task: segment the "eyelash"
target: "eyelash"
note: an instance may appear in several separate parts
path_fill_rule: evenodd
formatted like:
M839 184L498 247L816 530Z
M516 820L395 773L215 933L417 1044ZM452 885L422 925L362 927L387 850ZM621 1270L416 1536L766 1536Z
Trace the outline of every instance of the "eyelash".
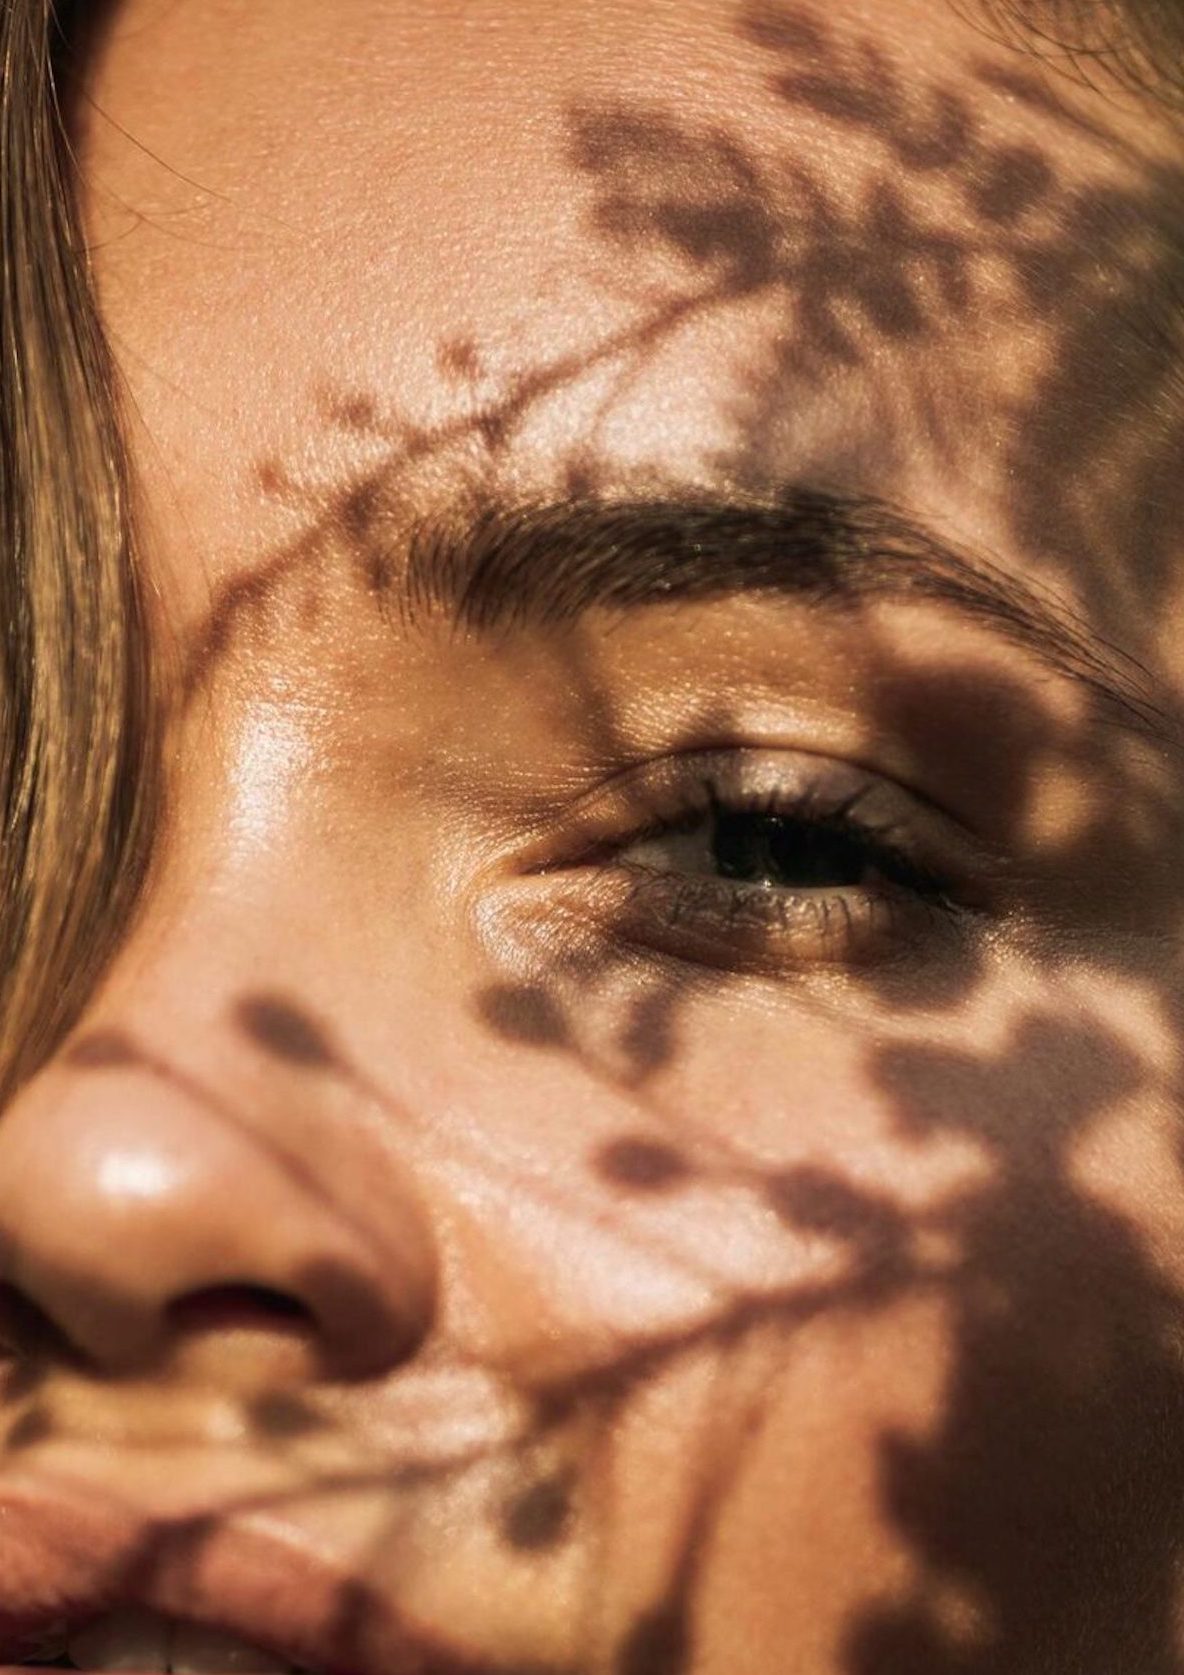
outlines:
M879 820L859 811L882 783L871 780L841 796L823 785L824 774L797 789L784 787L754 792L727 786L724 775L706 772L680 787L669 787L660 800L669 806L625 833L603 839L576 859L577 868L594 870L609 888L614 932L624 939L703 964L732 967L855 966L902 954L923 934L959 926L972 907L954 874L922 859L900 820ZM631 850L705 829L715 857L719 821L747 819L777 825L782 835L833 845L832 855L864 873L861 882L800 887L661 868L629 858Z
M692 830L706 817L744 817L796 827L814 834L824 834L853 850L865 862L879 866L887 878L924 896L942 897L947 887L938 876L915 860L894 838L896 827L858 818L854 812L867 798L871 787L864 787L838 803L821 800L814 786L795 793L776 792L739 796L722 791L714 781L707 777L699 782L699 795L676 814L664 816L630 836L627 847Z

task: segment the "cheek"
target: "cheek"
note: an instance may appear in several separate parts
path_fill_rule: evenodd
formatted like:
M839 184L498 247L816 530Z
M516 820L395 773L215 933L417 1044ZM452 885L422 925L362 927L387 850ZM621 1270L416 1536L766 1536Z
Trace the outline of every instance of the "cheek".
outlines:
M488 1530L489 1482L478 1477L476 1502L465 1485L448 1514L449 1565L414 1573L409 1603L426 1617L471 1624L475 1635L504 1620L508 1636L527 1613L536 1628L554 1603L559 1613L547 1624L554 1661L581 1655L580 1668L683 1669L673 1651L693 1639L701 1658L693 1667L780 1675L787 1646L804 1669L839 1669L847 1625L859 1614L909 1598L923 1566L887 1504L887 1439L921 1449L937 1421L948 1384L952 1336L944 1301L917 1297L875 1309L734 1311L666 1343L652 1341L557 1383L544 1425L518 1462L527 1479L561 1485L570 1509L560 1537L515 1554L492 1548ZM632 1663L621 1656L622 1624L638 1654ZM542 1605L532 1595L544 1578L549 1586ZM958 1589L948 1588L950 1611L959 1605Z
M588 1009L560 1043L537 1044L533 1056L475 1045L442 1101L455 1116L429 1162L450 1273L446 1330L465 1352L534 1389L606 1368L633 1354L671 1361L692 1345L725 1341L743 1325L813 1317L875 1295L884 1299L936 1281L958 1257L943 1207L987 1185L990 1160L973 1136L902 1134L897 1108L872 1075L866 1043L838 1025L781 998L775 1018L768 1008L734 1009L722 1019L723 1001L685 1000L677 1009L676 1041L653 1073L632 1080L618 1053L621 1013L613 1006Z
M706 1668L735 1666L774 1667L767 1649L791 1647L802 1669L854 1668L850 1661L853 1626L926 1590L947 1620L959 1618L968 1644L978 1636L980 1607L969 1588L925 1576L926 1566L895 1503L891 1457L901 1449L922 1453L941 1416L953 1370L955 1329L948 1298L915 1294L874 1308L839 1309L749 1343L745 1352L756 1375L712 1448L721 1512L703 1567L702 1621Z
M1117 1234L1121 1230L1146 1262L1149 1275L1158 1275L1164 1284L1178 1289L1184 1282L1184 1149L1181 1142L1179 1102L1170 1103L1160 1091L1138 1105L1132 1102L1119 1108L1075 1149L1071 1162L1071 1182L1084 1201L1094 1204L1100 1223L1111 1222Z

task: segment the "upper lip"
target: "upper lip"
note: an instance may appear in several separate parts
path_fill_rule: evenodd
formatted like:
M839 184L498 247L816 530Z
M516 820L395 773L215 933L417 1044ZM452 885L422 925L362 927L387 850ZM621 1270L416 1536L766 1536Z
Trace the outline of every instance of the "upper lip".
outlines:
M210 1516L147 1523L128 1509L79 1489L6 1483L0 1493L0 1659L18 1660L35 1636L82 1624L118 1606L134 1604L228 1632L274 1652L286 1660L335 1675L496 1675L496 1666L461 1647L445 1645L355 1578L284 1538L283 1532Z

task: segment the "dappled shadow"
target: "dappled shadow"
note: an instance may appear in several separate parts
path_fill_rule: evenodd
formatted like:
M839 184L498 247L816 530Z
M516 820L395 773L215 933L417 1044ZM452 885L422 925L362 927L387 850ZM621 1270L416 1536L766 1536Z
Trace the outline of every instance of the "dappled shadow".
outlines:
M341 1596L336 1635L343 1662L365 1658L368 1614L389 1580L392 1534L419 1508L471 1481L494 1549L525 1565L596 1536L596 1471L637 1394L698 1356L729 1366L754 1342L768 1344L767 1362L738 1397L722 1371L711 1390L727 1434L706 1434L668 1583L606 1646L594 1639L568 1675L689 1675L698 1654L697 1596L793 1344L823 1321L873 1326L916 1297L940 1309L949 1340L940 1411L924 1431L879 1438L881 1514L911 1566L899 1597L877 1599L875 1576L845 1626L841 1654L848 1675L1179 1675L1178 1577L1184 1557L1184 1297L1135 1220L1107 1205L1081 1169L1082 1149L1120 1112L1135 1142L1143 1113L1178 1109L1182 995L1167 952L1184 924L1180 895L1153 928L1135 890L1090 915L1080 897L1170 866L1179 832L1179 759L1148 760L1132 741L1179 721L1147 700L1144 672L1123 662L1130 710L1106 709L1076 664L1083 703L1070 714L1048 704L1043 680L954 664L931 649L906 672L867 600L844 605L866 629L867 679L852 679L852 704L924 762L986 714L1009 721L990 766L994 850L1019 854L1011 908L934 916L904 954L850 965L821 988L806 969L760 972L770 1031L842 1030L861 1047L854 1095L871 1100L898 1161L927 1156L954 1139L971 1150L978 1172L920 1199L840 1158L755 1145L730 1111L697 1107L679 1072L754 989L753 970L704 963L686 925L645 930L633 896L602 915L596 936L489 967L463 999L465 1023L485 1049L565 1066L619 1115L618 1132L592 1136L573 1169L533 1172L445 1133L458 1157L579 1226L612 1217L631 1260L678 1264L712 1299L693 1320L598 1342L575 1370L518 1377L531 1414L522 1438L425 1462L415 1450L336 1476L299 1458L334 1423L312 1394L268 1391L243 1404L247 1434L294 1466L294 1485L149 1534L119 1580L194 1552L236 1513L382 1486L392 1515ZM289 619L295 600L314 629L320 596L345 574L412 632L441 607L434 533L416 522L422 468L446 466L457 486L450 524L488 537L450 603L464 633L505 632L498 653L509 667L539 623L504 624L503 470L524 424L549 397L598 369L613 373L590 433L567 438L556 480L593 515L616 505L624 528L658 500L622 496L596 427L680 328L758 302L764 311L748 386L729 400L730 441L713 460L725 488L699 514L734 494L774 515L791 505L835 522L839 485L787 480L787 394L866 374L868 411L953 467L976 442L950 416L1003 437L998 477L1011 534L1034 566L1071 583L1099 623L1165 602L1184 527L1172 334L1143 327L1181 286L1180 170L1133 164L1119 186L1065 173L1053 145L998 136L981 96L1006 65L972 65L961 83L917 73L802 6L747 7L741 29L787 119L800 110L866 149L867 169L843 190L792 146L758 149L740 131L662 106L587 104L568 111L565 152L598 248L613 250L613 291L633 297L636 317L603 341L487 390L481 343L460 335L439 345L440 371L472 401L433 428L386 414L367 391L344 390L322 405L327 428L382 446L382 460L327 492L307 493L275 460L257 462L257 486L310 512L301 536L228 584L188 649L183 700L204 692L241 641ZM218 1026L315 1100L341 1090L403 1141L445 1127L354 1058L345 1021L317 1015L280 972L275 984L235 995ZM259 1145L304 1191L345 1215L308 1152L134 1034L102 1029L79 1036L62 1062L80 1077L132 1070L155 1078ZM821 1255L801 1278L743 1284L636 1212L701 1214L706 1192L759 1209L786 1246ZM1000 296L1041 332L1041 353L1022 389L955 391L941 352ZM17 1299L10 1450L33 1455L61 1423L37 1373L70 1350L38 1337ZM555 661L603 761L630 754L592 633L564 640ZM1130 984L1173 1038L1171 1065L1105 1018ZM1042 828L1041 794L1078 773L1108 792ZM748 1088L738 1063L735 1089L807 1129L817 1114L793 1085ZM633 581L608 603L621 612L662 605L640 542ZM742 731L727 702L710 698L718 736ZM725 590L705 564L698 603ZM802 572L829 559L804 542ZM1004 990L1006 1025L985 1006ZM1050 124L1074 120L1052 100Z
M951 1297L954 1355L943 1415L925 1439L885 1436L881 1445L884 1506L922 1560L913 1592L896 1606L872 1610L851 1629L849 1667L861 1675L899 1675L922 1668L937 1675L1001 1675L1012 1671L1136 1669L1154 1675L1180 1669L1178 1577L1182 1546L1179 1509L1184 1498L1184 1372L1180 1352L1183 1299L1127 1221L1081 1190L1073 1178L1072 1147L1127 1081L1138 1087L1141 1069L1129 1055L1087 1033L1077 1042L1066 1027L1030 1021L1000 1056L949 1053L927 1046L887 1049L877 1068L907 1130L928 1134L954 1126L976 1130L998 1162L989 1190L970 1193L942 1217L961 1254ZM1051 1054L1064 1069L1053 1096L1040 1099L1037 1066ZM943 1605L951 1596L967 1605L961 1620Z
M1048 86L992 59L975 65L959 87L913 73L867 36L844 35L810 8L776 3L752 5L745 24L749 37L771 56L771 85L788 106L807 109L862 140L873 160L861 206L845 211L809 180L792 179L783 224L792 229L791 258L781 271L792 321L749 412L740 412L739 463L784 394L786 381L821 363L871 354L876 335L920 337L935 349L956 322L981 309L1028 323L1043 334L1045 349L1024 390L987 392L979 420L1004 438L1003 482L1014 541L1035 562L1062 571L1101 613L1128 606L1131 621L1175 584L1171 568L1184 536L1184 491L1178 466L1184 450L1181 301L1184 291L1184 169L1178 161L1138 159L1117 178L1107 165L1124 150L1114 131L1075 116ZM990 134L975 88L1001 86L1013 97L1038 98L1042 117L1075 133L1085 150L1083 175L1065 169L1034 139L1015 140ZM944 220L926 205L910 209L900 183L937 176L946 195ZM871 331L863 350L829 317L842 299L851 300Z
M633 318L583 350L516 371L499 389L483 374L482 345L467 337L441 344L441 366L463 399L455 416L427 428L348 388L320 404L326 427L381 449L380 460L343 484L303 489L275 459L257 465L263 491L308 507L314 517L296 540L229 582L190 649L186 688L199 687L245 625L264 622L294 578L322 577L345 556L377 596L402 572L402 549L423 513L423 470L447 462L458 523L479 523L485 507L509 493L499 475L525 424L556 394L600 373L607 383L583 432L562 438L554 481L584 499L617 492L617 469L600 442L602 423L688 324L737 317L742 394L719 397L735 441L713 460L721 485L774 496L808 464L818 487L848 479L853 458L877 472L879 492L922 454L939 470L956 468L1004 505L1012 540L1033 567L1066 579L1102 620L1117 619L1135 650L1149 610L1172 584L1170 560L1184 533L1184 497L1177 470L1184 420L1177 302L1184 284L1184 168L1128 157L1124 143L1105 129L1078 137L1085 154L1070 168L1056 154L1058 102L1050 94L1049 141L1010 138L987 103L1006 64L969 65L958 82L920 74L868 39L842 34L806 7L760 5L744 13L743 36L768 62L768 84L788 116L801 109L856 140L864 167L851 182L834 182L794 147L771 151L728 126L656 105L578 105L568 114L568 163L589 194L587 232L617 252L603 285L633 300ZM808 391L857 373L862 440L818 448ZM955 349L989 329L1016 337L1022 383L959 359Z
M1073 1149L1100 1119L1145 1088L1147 1069L1129 1047L1092 1026L1076 1031L1051 1013L1018 1022L998 1050L954 1050L907 1038L872 1053L871 1068L902 1138L919 1145L950 1129L984 1145L992 1167L967 1189L918 1209L846 1178L836 1166L771 1167L745 1161L743 1143L697 1149L693 1133L680 1151L642 1126L587 1160L601 1183L627 1197L676 1194L710 1180L757 1192L789 1232L822 1236L845 1254L840 1269L818 1280L734 1296L694 1327L633 1337L579 1373L535 1385L533 1441L575 1428L608 1437L637 1390L698 1352L728 1357L772 1323L781 1337L838 1314L869 1319L917 1293L945 1299L952 1330L946 1399L929 1435L888 1435L882 1441L883 1511L916 1552L918 1570L909 1596L851 1623L847 1668L868 1675L923 1668L980 1675L1042 1669L1175 1671L1174 1589L1182 1542L1177 1515L1183 1481L1184 1366L1179 1355L1184 1301L1140 1246L1130 1222L1087 1196L1073 1178ZM751 1414L727 1449L707 1451L715 1467L699 1496L668 1591L625 1634L612 1668L621 1675L672 1675L694 1667L696 1583L753 1441ZM508 1551L529 1557L579 1539L591 1514L580 1460L560 1450L560 1462L539 1474L526 1453L518 1485L489 1499L491 1527ZM300 1072L370 1086L331 1031L293 997L274 992L242 996L233 1011L238 1030ZM389 1488L396 1522L420 1496L487 1466L480 1454L420 1468L410 1459L339 1479L316 1472L288 1494L353 1493L379 1482ZM249 1415L262 1441L281 1450L324 1424L314 1405L280 1395L259 1400ZM385 1576L382 1539L343 1599L339 1645L364 1651L365 1626ZM146 1565L199 1550L235 1508L156 1533ZM777 1385L778 1351L747 1405L756 1414ZM19 1421L44 1441L52 1411L30 1406ZM80 1069L101 1073L115 1054L80 1054ZM535 1045L566 1050L564 1033L547 1028ZM283 1042L320 1042L324 1050L290 1057ZM575 1216L581 1214L578 1182L568 1181Z

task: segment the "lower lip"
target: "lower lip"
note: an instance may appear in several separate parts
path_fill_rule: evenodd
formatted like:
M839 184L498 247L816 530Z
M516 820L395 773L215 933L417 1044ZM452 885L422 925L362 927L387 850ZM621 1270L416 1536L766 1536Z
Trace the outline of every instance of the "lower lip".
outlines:
M287 1634L296 1642L308 1646L314 1668L333 1664L312 1651L340 1609L340 1577L278 1531L229 1525L204 1542L200 1573L181 1559L176 1568L159 1564L151 1596L142 1602L163 1614L200 1622L207 1621L211 1598L225 1603L224 1632L264 1645ZM22 1591L38 1601L41 1620L93 1616L113 1603L99 1584L104 1577L119 1576L140 1551L143 1525L121 1508L89 1496L81 1488L47 1497L41 1484L9 1478L0 1497L0 1574L7 1577L10 1596L19 1598ZM415 1668L438 1675L494 1675L494 1666L470 1651L449 1647L404 1621L390 1623L370 1661L398 1669ZM29 1670L33 1664L0 1664L0 1675ZM159 1669L120 1670L120 1675L160 1675ZM79 1675L112 1675L92 1669Z

